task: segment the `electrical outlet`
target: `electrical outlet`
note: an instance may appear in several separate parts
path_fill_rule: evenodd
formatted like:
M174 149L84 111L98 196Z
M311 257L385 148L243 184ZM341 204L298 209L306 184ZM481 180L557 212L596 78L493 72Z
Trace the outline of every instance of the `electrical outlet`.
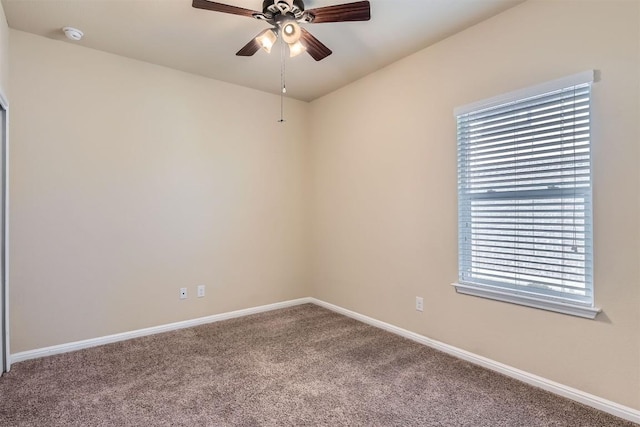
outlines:
M200 298L205 296L205 285L198 285L197 288L197 296Z
M187 297L187 288L180 288L179 298L182 299L186 299Z
M418 311L422 312L424 309L424 302L422 297L416 297L415 303L416 309L416 311Z

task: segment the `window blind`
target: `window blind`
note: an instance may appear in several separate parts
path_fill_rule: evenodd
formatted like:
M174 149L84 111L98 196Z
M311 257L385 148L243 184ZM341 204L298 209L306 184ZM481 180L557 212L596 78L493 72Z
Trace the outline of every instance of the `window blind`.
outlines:
M593 306L593 264L591 186L590 113L591 81L560 88L517 97L500 103L490 102L488 107L477 106L457 114L459 227L459 282L516 294Z

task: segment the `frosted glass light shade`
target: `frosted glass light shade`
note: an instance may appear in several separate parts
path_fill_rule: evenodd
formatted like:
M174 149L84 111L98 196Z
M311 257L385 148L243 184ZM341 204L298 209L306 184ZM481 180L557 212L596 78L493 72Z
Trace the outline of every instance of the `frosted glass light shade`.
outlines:
M294 57L302 53L306 50L305 46L298 40L297 42L290 44L289 45L289 49L290 57Z
M268 53L270 53L272 48L275 43L277 39L277 35L275 29L267 29L259 35L255 39L262 48Z
M282 27L282 37L285 42L290 45L298 42L301 36L301 29L297 22L293 21L287 21Z

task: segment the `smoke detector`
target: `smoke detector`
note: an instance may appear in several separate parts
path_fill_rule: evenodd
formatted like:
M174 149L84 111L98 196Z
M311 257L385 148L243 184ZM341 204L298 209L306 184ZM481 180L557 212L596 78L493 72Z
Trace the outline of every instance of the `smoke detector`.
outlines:
M69 38L70 40L79 41L83 36L83 32L75 28L71 27L65 27L62 29L68 39Z

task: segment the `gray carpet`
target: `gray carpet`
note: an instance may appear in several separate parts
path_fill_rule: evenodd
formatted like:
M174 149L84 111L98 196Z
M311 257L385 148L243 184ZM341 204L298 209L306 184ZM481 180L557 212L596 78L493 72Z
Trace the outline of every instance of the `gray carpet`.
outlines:
M0 379L0 426L273 426L277 425L310 426L320 425L421 426L629 426L633 424L551 394L311 304L299 306L15 364L10 372Z

